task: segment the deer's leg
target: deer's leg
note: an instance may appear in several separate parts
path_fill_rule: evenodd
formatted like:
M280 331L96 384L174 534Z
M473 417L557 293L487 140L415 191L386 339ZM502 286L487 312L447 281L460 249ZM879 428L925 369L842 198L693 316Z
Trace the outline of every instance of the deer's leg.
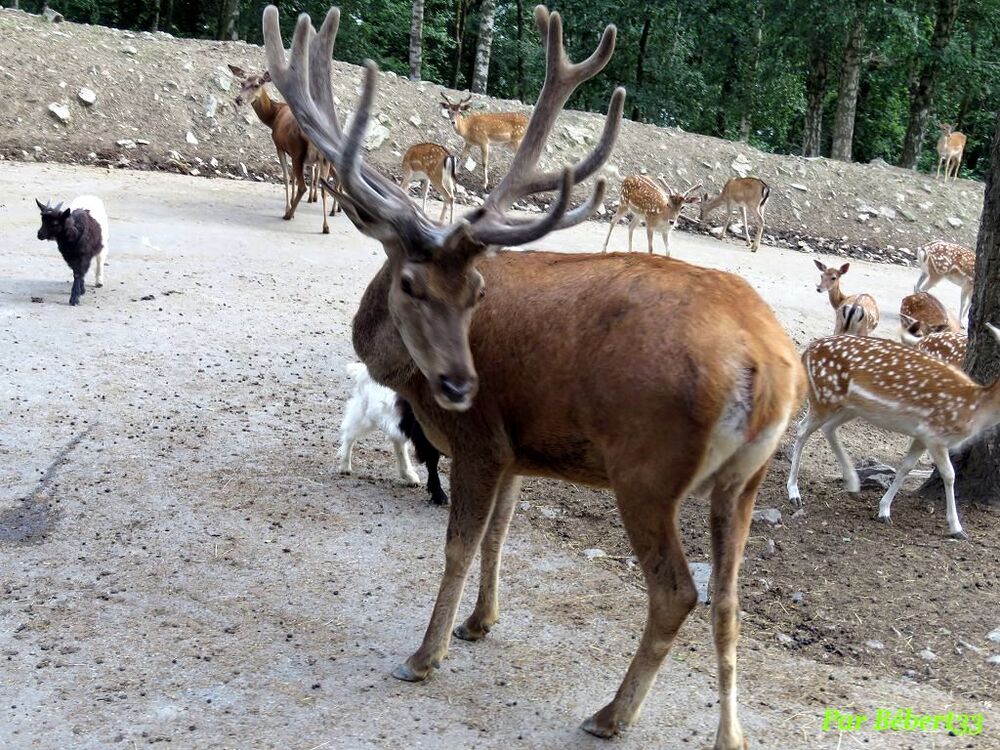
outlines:
M480 145L481 152L482 156L484 176L483 186L484 190L488 188L489 156L489 146L488 142Z
M603 247L602 252L606 253L611 236L613 231L621 219L628 211L627 206L623 204L619 208L611 221L609 229Z
M399 477L405 484L412 486L418 486L420 482L419 478L412 464L407 445L407 441L391 440L393 447L396 460Z
M802 503L797 481L802 451L805 443L812 434L823 425L823 420L814 413L810 407L797 426L796 438L792 452L789 476L786 486L790 503L796 507L801 507Z
M860 480L851 460L839 439L836 433L837 428L853 418L849 415L840 414L829 420L822 427L823 432L840 466L845 484L848 492L853 494L860 491Z
M451 213L449 222L453 224L454 198L454 194L451 189L442 182L441 186L437 186L438 191L441 195L443 200L442 209L437 223L443 223L446 212L450 209Z
M942 164L943 164L945 160L944 157L939 157L939 159L936 172L935 179L940 179L941 175Z
M327 193L320 183L321 178L326 178L328 175L328 170L317 167L314 183L320 194L322 205L323 219L322 234L329 234L329 229L327 207Z
M751 247L753 252L755 252L759 249L764 229L764 223L763 210L759 207L755 212L755 217L758 223L755 239Z
M727 202L726 207L726 211L725 220L721 237L724 241L727 237L732 218L732 208Z
M422 181L422 211L426 212L426 203L430 187L430 182L427 178Z
M955 472L947 448L943 446L929 446L927 448L944 484L946 499L946 512L950 535L958 539L967 539L968 535L964 531L958 517L954 491Z
M741 206L742 215L744 232L747 245L752 247L752 241L749 232L748 217L747 210L745 206Z
M307 191L304 174L304 163L302 158L297 158L293 157L292 164L292 175L295 181L296 191L289 208L284 217L285 220L291 220L294 216L295 212L300 201Z
M633 249L633 236L635 229L640 222L642 217L637 213L633 215L633 216L628 225L628 252L631 253Z
M452 494L445 550L445 568L432 614L421 645L405 662L394 669L391 675L405 681L422 681L447 657L448 643L470 566L480 544L493 511L502 470L496 465L457 460L452 464Z
M910 473L925 450L923 443L919 439L914 439L908 451L902 460L892 483L887 491L880 501L876 519L885 523L891 523L890 511L892 502L902 485L906 477Z
M462 640L475 641L484 637L499 619L499 602L498 591L502 549L509 528L521 487L521 476L507 475L502 479L497 493L497 497L486 533L480 547L481 568L479 593L474 610L467 620L455 629L454 635Z
M283 184L285 191L285 214L286 218L291 209L290 192L290 186L288 166L288 156L284 151L278 150L279 161L282 169Z
M662 237L665 251L665 257L670 258L670 237L672 229L671 225L667 225L661 232Z
M654 228L647 218L646 227L648 253L652 255L654 251L653 247L654 233Z
M960 312L959 321L967 325L967 317L971 303L972 289L968 286L963 286L961 290Z
M670 649L680 627L697 602L697 594L684 553L676 522L677 506L685 489L677 479L683 471L648 486L612 481L624 525L644 573L648 594L648 610L647 621L637 651L613 700L585 721L582 726L584 730L599 737L610 737L636 719L659 668Z

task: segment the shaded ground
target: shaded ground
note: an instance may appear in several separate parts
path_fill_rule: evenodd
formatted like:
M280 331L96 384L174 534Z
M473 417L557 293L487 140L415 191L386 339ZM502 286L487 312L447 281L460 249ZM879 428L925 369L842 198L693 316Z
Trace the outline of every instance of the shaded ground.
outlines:
M315 233L318 209L308 205L293 223L280 221L281 189L176 176L8 163L0 173L0 372L6 397L0 404L0 699L6 707L0 746L14 748L251 747L608 748L575 727L611 697L634 649L646 606L607 495L553 482L529 482L512 531L502 587L504 619L481 644L455 643L443 670L424 686L402 685L387 672L417 646L442 567L444 511L424 505L424 491L397 487L387 446L373 438L359 453L355 478L335 475L336 431L348 385L342 367L351 358L348 325L365 284L381 261L382 251L337 217L328 238ZM997 748L996 670L985 659L1000 648L985 638L997 625L996 516L966 507L959 509L972 539L961 545L946 541L942 507L930 516L908 492L898 499L892 529L870 522L877 492L854 502L841 492L832 458L817 436L808 449L801 477L806 515L790 520L781 485L788 464L780 458L758 504L785 510L785 528L754 528L742 581L746 634L740 644L742 716L755 747ZM710 747L715 724L714 664L705 606L696 609L637 723L613 748ZM832 312L815 288L811 259L768 247L751 256L741 246L679 235L676 255L744 273L769 301L800 344L832 327ZM36 241L35 194L66 198L86 191L105 197L113 225L106 288L88 291L80 308L68 308L69 274L53 246ZM940 734L818 734L828 706L986 712L984 734L959 740ZM873 291L883 303L883 334L896 325L893 309L913 281L913 270L854 264L849 289ZM843 430L853 456L898 457L901 442L857 427ZM706 513L691 501L684 509L685 541L693 562L707 559ZM600 226L590 225L549 239L547 247L597 250L604 237ZM928 646L938 655L927 674L912 654ZM589 560L581 552L596 546L613 557ZM946 286L941 298L956 309L959 292ZM871 638L886 645L877 655L861 648ZM775 540L775 556L763 559L767 537Z

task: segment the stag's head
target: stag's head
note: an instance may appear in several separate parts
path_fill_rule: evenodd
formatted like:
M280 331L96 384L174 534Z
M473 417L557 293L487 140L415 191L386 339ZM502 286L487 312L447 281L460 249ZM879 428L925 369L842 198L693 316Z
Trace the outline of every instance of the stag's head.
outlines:
M673 190L663 177L658 179L666 190L666 204L665 211L667 224L671 227L675 226L685 205L699 203L703 201L702 195L690 195L702 187L701 183L695 185L689 188L683 193L678 193Z
M381 242L387 255L388 311L410 358L423 375L440 407L458 411L470 408L478 383L468 339L474 308L486 291L475 260L492 247L521 245L538 240L554 230L579 224L593 213L603 199L605 184L599 178L588 200L574 209L569 208L572 187L593 175L610 156L619 131L624 103L624 90L618 88L612 96L602 136L594 150L578 164L558 172L542 172L536 166L558 113L577 86L603 69L614 51L615 27L606 28L596 51L588 59L573 65L563 49L561 18L538 5L534 18L547 52L546 79L527 129L507 175L479 207L454 224L444 227L429 219L396 184L362 161L362 142L374 106L378 72L374 62L366 61L362 92L349 127L345 132L338 117L331 86L331 62L339 21L339 9L331 8L318 32L304 13L298 18L290 60L286 59L275 6L264 10L264 36L269 72L306 136L335 167L341 184L326 187L338 197L346 215L361 232ZM558 191L546 214L528 219L507 215L508 208L516 201L538 192ZM468 108L470 99L452 104L456 113Z
M260 96L264 86L272 80L269 71L264 71L259 74L247 74L242 68L228 64L229 69L240 82L240 90L235 99L235 105L251 104Z
M71 210L62 208L63 204L61 201L56 207L51 207L50 201L43 205L36 197L36 203L41 213L41 225L36 236L40 240L56 240L62 234L65 223L71 214Z
M442 100L441 105L442 112L446 113L453 126L457 126L458 121L464 113L468 112L472 107L471 100L471 94L454 103L448 96L441 92L441 96Z
M827 291L833 288L838 284L841 277L849 271L850 263L845 263L838 269L827 266L818 260L814 259L814 263L821 273L821 278L819 283L816 288L818 292L822 292Z
M953 132L954 128L953 124L942 123L938 125L940 130L943 136L949 136Z

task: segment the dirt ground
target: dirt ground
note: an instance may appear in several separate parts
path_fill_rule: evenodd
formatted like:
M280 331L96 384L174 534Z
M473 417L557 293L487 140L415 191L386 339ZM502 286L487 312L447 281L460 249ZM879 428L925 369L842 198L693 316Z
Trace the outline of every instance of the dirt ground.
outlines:
M318 208L304 205L294 222L280 221L280 187L173 175L10 162L0 165L0 427L0 702L0 746L7 748L557 748L710 747L716 721L714 657L705 605L694 610L635 727L609 744L584 735L577 725L613 695L640 634L646 603L609 494L543 480L527 482L505 555L502 621L481 644L455 642L444 668L424 685L408 685L389 678L389 670L419 644L442 568L445 510L425 505L423 490L399 487L387 444L373 437L358 451L355 477L336 475L337 428L348 386L349 320L383 253L338 216L328 237L318 235ZM783 511L784 526L754 525L741 580L745 632L740 644L741 715L754 748L998 748L998 666L986 663L1000 648L986 636L1000 625L996 515L967 505L959 507L970 541L947 540L942 502L929 505L905 490L894 506L894 527L873 523L877 489L853 500L843 492L833 457L818 434L807 446L801 480L806 510L794 518L783 492L788 460L780 453L757 504ZM766 246L753 256L740 244L676 235L675 256L744 274L772 305L799 345L830 330L833 318L809 256ZM106 287L88 291L78 309L67 306L70 276L53 245L38 243L35 195L65 200L78 193L97 193L107 202L112 224ZM826 707L871 713L881 707L985 714L980 735L820 732ZM913 284L913 269L854 263L844 286L875 293L883 307L882 335L894 335L898 301ZM898 460L904 443L859 425L841 430L854 459ZM708 561L707 512L696 500L683 509L684 540L692 563ZM545 240L549 249L598 250L606 225L588 224ZM957 310L958 289L941 287L941 299ZM469 611L477 582L473 575L462 612Z
M163 170L246 181L275 180L280 174L269 131L248 107L236 108L233 100L239 88L226 67L230 63L252 72L264 68L264 49L247 43L176 39L165 33L137 33L70 23L54 25L22 12L0 9L0 77L6 95L0 99L0 157ZM767 208L769 243L786 242L795 249L830 251L871 260L907 261L916 247L937 238L974 245L982 202L983 184L967 179L944 185L928 176L878 163L869 165L764 153L745 144L625 120L612 159L601 174L610 181L604 216L613 214L622 177L631 174L663 175L677 191L702 182L706 190L718 191L729 178L741 174L762 177L773 189ZM457 152L464 145L438 109L440 87L430 83L415 84L391 74L381 75L374 113L376 122L365 156L383 171L399 176L401 156L413 142L435 141ZM569 111L560 116L543 157L544 166L558 168L592 148L604 123L599 115ZM359 94L360 68L337 62L332 83L345 115L350 113ZM475 201L481 193L481 165L459 169L464 201ZM489 110L530 110L525 103L477 97L477 105ZM509 166L510 152L501 146L492 150L494 184ZM52 104L65 106L70 119L63 123L48 110ZM97 100L89 106L77 97L82 86L93 90ZM340 35L353 33L346 24ZM609 98L613 82L606 82Z

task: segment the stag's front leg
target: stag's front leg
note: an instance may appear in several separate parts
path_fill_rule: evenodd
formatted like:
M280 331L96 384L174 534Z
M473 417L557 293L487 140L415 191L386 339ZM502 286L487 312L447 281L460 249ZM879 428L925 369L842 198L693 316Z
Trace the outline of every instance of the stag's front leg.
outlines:
M391 675L405 681L422 681L447 657L449 639L472 560L481 543L488 523L493 512L502 470L495 465L463 461L456 457L452 470L452 494L445 550L445 569L430 620L422 644L408 660L394 669Z
M480 548L481 573L479 593L475 607L469 618L455 629L454 635L462 640L475 641L484 637L499 619L499 605L498 590L502 548L507 535L521 487L521 477L514 475L507 475L501 481L488 527Z

